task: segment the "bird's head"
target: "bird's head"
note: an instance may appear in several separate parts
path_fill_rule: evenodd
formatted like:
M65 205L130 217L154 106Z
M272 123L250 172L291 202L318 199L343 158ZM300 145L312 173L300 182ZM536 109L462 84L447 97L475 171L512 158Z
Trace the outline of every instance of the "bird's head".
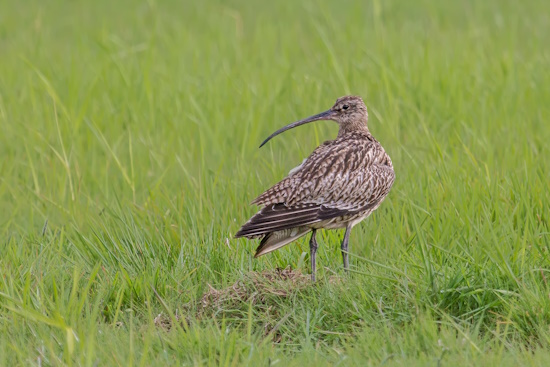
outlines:
M367 126L368 116L367 108L361 97L357 96L345 96L338 99L329 111L330 111L330 119L338 123L341 128L349 128Z
M357 96L345 96L337 99L334 105L328 110L301 120L292 123L278 130L269 136L260 146L261 147L269 141L269 140L285 131L301 125L315 121L326 120L336 121L340 127L340 133L343 132L359 130L368 131L367 123L368 121L368 115L366 106L361 97Z

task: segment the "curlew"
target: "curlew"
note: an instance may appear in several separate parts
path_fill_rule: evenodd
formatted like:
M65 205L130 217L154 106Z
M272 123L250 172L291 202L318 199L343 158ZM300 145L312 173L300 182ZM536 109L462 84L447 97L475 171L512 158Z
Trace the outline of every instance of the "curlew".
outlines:
M344 269L349 270L348 246L351 229L377 209L389 192L393 184L395 176L391 160L379 142L373 137L368 128L368 115L366 106L359 96L345 96L338 99L329 110L290 124L271 134L260 146L261 147L278 134L293 128L310 122L322 120L331 120L339 124L338 138L323 143L299 166L291 170L288 176L255 199L252 203L263 207L236 233L235 237L262 238L255 254L256 258L290 243L311 231L310 245L311 278L315 282L317 241L316 234L319 229L346 229L341 245Z

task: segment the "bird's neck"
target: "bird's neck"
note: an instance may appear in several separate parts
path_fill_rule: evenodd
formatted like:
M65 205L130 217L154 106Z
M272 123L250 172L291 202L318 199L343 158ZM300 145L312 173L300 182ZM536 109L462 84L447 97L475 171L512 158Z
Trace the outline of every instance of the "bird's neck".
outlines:
M341 125L338 133L338 137L341 137L348 134L355 132L359 132L371 135L371 134L366 123L362 121L357 121L359 122L350 122L346 124Z

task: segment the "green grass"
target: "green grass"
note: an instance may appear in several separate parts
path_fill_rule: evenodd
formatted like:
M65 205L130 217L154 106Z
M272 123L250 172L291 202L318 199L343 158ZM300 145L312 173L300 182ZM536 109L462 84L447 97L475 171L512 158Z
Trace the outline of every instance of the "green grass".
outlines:
M253 366L390 365L548 365L550 361L550 50L548 46L550 23L547 1L291 1L51 1L1 2L0 13L0 365L137 365L248 365ZM257 149L260 142L277 127L328 108L338 96L350 93L362 95L370 110L370 129L392 157L396 172L395 187L378 211L353 231L350 244L352 273L344 274L338 245L342 232L323 232L318 253L318 283L309 287L280 282L265 287L279 287L287 296L270 293L253 282L255 272L290 266L307 274L310 265L305 239L256 261L252 256L256 243L231 237L256 209L247 204L301 161L319 143L336 135L337 125L325 121L296 129ZM200 314L201 296L212 287L221 290L237 282L251 294ZM168 332L153 322L160 312L173 321L181 315L187 321L174 323Z

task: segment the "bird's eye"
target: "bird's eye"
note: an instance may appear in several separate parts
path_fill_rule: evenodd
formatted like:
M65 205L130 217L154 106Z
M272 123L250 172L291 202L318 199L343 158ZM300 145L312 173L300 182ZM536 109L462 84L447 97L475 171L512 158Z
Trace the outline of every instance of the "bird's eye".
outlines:
M342 108L343 110L347 110L349 107L349 105L343 105Z

